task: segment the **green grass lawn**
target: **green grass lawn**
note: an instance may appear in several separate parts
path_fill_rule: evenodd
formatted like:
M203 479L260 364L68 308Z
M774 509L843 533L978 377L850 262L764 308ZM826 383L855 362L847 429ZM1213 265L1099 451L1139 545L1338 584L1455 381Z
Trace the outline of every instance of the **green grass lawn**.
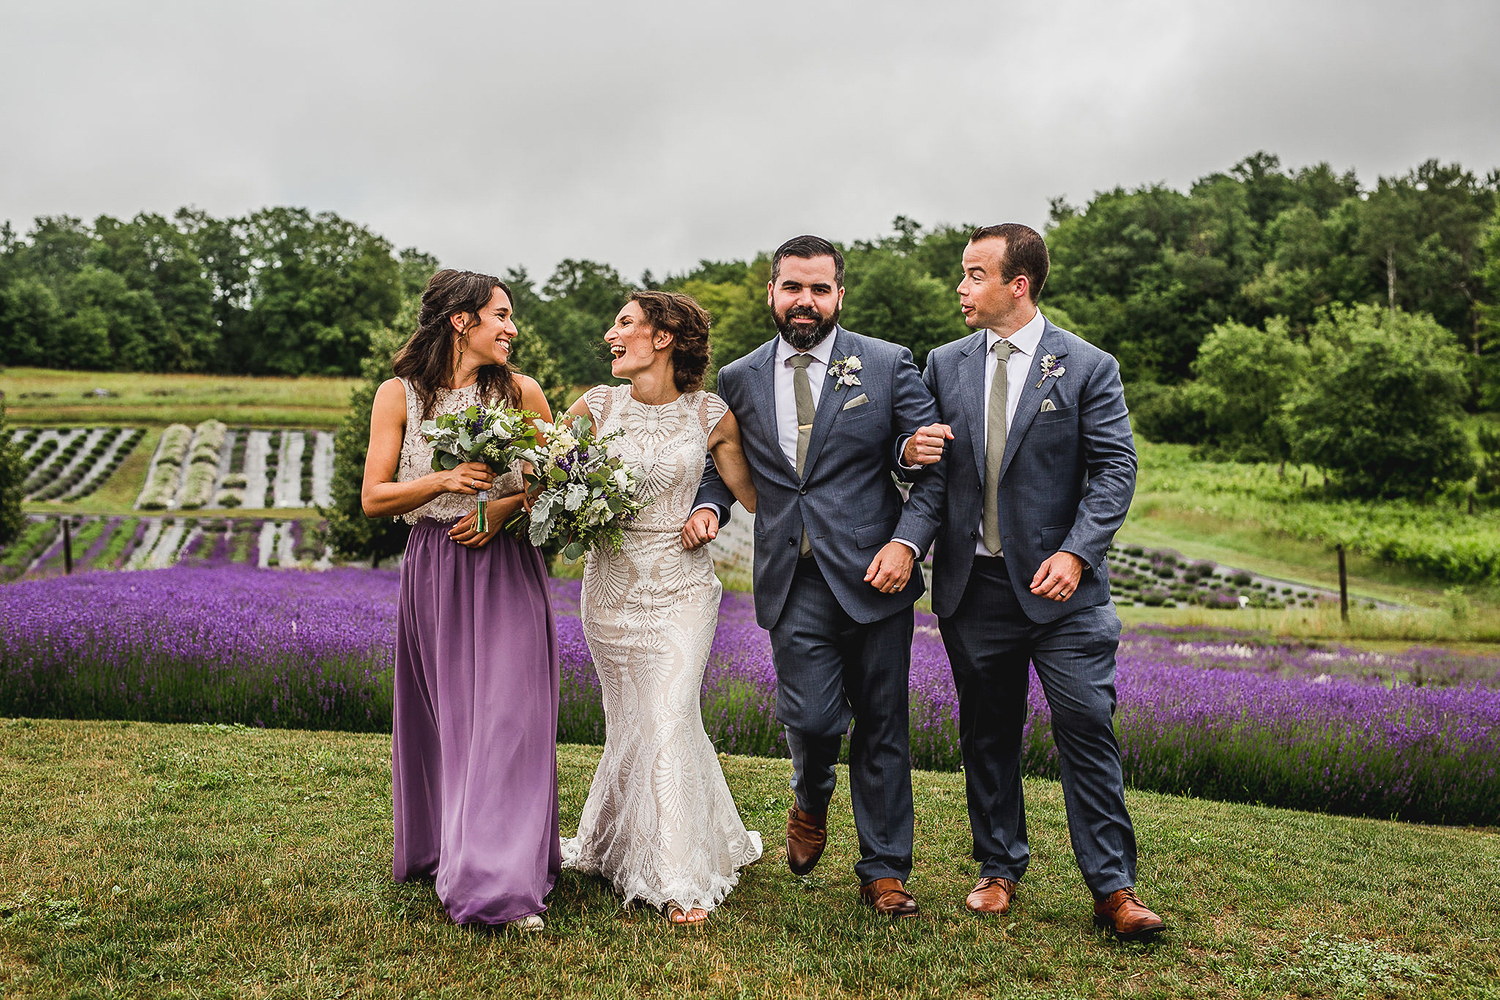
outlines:
M1091 928L1087 896L1068 845L1058 785L1028 781L1033 861L1012 915L1000 920L974 918L960 908L972 880L961 775L917 772L917 855L912 887L924 909L919 918L895 924L859 906L851 867L856 849L846 796L836 796L828 855L811 878L798 881L785 868L781 837L789 794L787 761L727 757L724 770L748 825L763 831L768 851L703 930L672 929L655 910L623 909L601 881L564 872L553 894L545 933L526 937L461 929L446 922L431 885L392 882L389 737L220 727L0 720L0 996L31 997L919 996L1004 997L1482 997L1500 992L1500 833L1332 817L1139 793L1129 796L1141 845L1141 890L1171 927L1155 944L1120 944ZM599 750L560 748L563 830L574 829Z
M5 394L8 422L13 426L44 426L90 424L129 424L160 427L176 422L194 425L211 417L235 425L336 428L344 415L356 379L319 377L288 378L212 375L85 372L27 368L0 369L0 391ZM105 389L110 395L92 396L94 389Z

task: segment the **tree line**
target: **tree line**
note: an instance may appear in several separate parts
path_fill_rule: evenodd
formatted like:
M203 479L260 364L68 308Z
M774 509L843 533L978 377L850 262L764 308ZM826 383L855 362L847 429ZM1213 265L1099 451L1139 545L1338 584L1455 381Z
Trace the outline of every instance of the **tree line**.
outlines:
M1100 192L1080 207L1054 200L1046 232L1053 268L1041 300L1045 315L1119 357L1139 431L1151 438L1194 444L1201 455L1244 460L1307 461L1330 471L1338 488L1359 495L1423 495L1478 473L1480 486L1500 478L1500 445L1473 450L1459 426L1462 412L1500 411L1500 169L1484 175L1433 160L1368 187L1325 163L1287 170L1273 154L1257 153L1180 191L1158 184ZM282 207L222 220L195 209L131 219L42 217L23 235L0 224L0 364L142 371L199 371L263 375L378 375L414 321L416 299L438 261L416 248L403 249L339 215ZM607 263L568 258L539 280L518 266L505 270L522 332L514 359L560 403L570 388L610 379L602 335L632 287L661 287L693 294L713 315L714 363L724 365L775 335L765 298L769 254L700 263L682 273L628 279ZM849 243L844 325L910 347L920 365L932 347L966 334L954 293L970 225L923 225L899 215L886 236Z

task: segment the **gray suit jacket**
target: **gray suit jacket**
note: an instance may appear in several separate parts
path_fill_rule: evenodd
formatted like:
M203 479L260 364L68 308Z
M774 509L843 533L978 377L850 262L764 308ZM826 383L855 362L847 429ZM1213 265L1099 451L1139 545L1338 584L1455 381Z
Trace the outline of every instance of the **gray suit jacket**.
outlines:
M717 390L737 419L757 493L753 582L758 624L770 630L781 616L799 556L801 534L806 527L818 567L844 610L858 622L874 622L911 605L926 589L918 566L902 591L883 595L863 579L877 551L897 536L926 551L938 529L939 485L929 471L902 475L916 480L910 500L904 504L891 475L899 466L898 442L937 418L937 410L907 348L839 328L835 331L834 361L856 354L863 365L858 386L841 386L830 377L822 388L801 482L780 447L775 405L774 364L777 342L773 340L719 371ZM706 467L696 503L715 503L727 512L734 499L709 462ZM863 394L869 402L847 407Z
M1113 357L1047 320L1009 430L999 478L999 513L1002 549L1014 590L1028 619L1038 623L1052 622L1078 609L1103 603L1110 599L1105 554L1128 511L1135 487L1136 456L1117 363ZM985 330L931 351L923 378L955 436L934 470L946 488L941 529L934 554L933 609L940 618L954 614L970 577L982 518L985 462ZM1044 560L1059 550L1075 553L1087 565L1078 589L1069 600L1058 602L1030 594L1032 576ZM1049 354L1065 372L1061 377L1041 378L1040 363ZM1045 400L1054 408L1041 411Z

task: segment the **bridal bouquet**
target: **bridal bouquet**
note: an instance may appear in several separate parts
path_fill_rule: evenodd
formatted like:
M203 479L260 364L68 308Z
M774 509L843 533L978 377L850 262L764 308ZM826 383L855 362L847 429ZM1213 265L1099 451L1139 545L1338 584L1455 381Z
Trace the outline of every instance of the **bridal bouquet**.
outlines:
M450 470L466 462L486 463L497 476L505 472L518 456L518 446L535 440L534 420L539 419L537 414L505 406L488 407L475 405L458 414L442 414L421 424L419 430L433 446L432 470L438 471ZM484 505L491 498L487 490L479 492L475 530L481 532L489 531Z
M574 561L596 545L615 551L623 541L623 529L651 500L642 495L641 483L636 474L608 452L607 443L622 432L599 436L589 416L577 416L569 427L541 422L532 433L530 445L520 445L515 454L531 463L532 470L525 475L529 486L541 487L528 512L523 510L508 524L537 546L560 542L564 557Z

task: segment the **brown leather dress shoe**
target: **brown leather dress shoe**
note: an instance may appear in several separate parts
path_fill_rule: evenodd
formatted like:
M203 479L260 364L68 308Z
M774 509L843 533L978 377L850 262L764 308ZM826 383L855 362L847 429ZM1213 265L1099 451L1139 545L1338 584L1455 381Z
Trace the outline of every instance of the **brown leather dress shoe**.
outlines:
M902 880L894 878L881 878L861 887L861 899L879 914L895 918L916 916L919 912L919 908L914 898L904 887Z
M981 877L975 887L966 897L965 904L970 911L981 914L1003 915L1009 911L1018 884L1013 880L997 877Z
M1119 890L1101 899L1096 899L1094 905L1094 921L1096 925L1113 930L1116 936L1123 940L1148 940L1166 928L1161 917L1147 908L1131 887Z
M796 875L803 876L811 872L821 857L826 845L826 811L820 815L804 812L794 804L789 811L787 830L787 859L790 870Z

